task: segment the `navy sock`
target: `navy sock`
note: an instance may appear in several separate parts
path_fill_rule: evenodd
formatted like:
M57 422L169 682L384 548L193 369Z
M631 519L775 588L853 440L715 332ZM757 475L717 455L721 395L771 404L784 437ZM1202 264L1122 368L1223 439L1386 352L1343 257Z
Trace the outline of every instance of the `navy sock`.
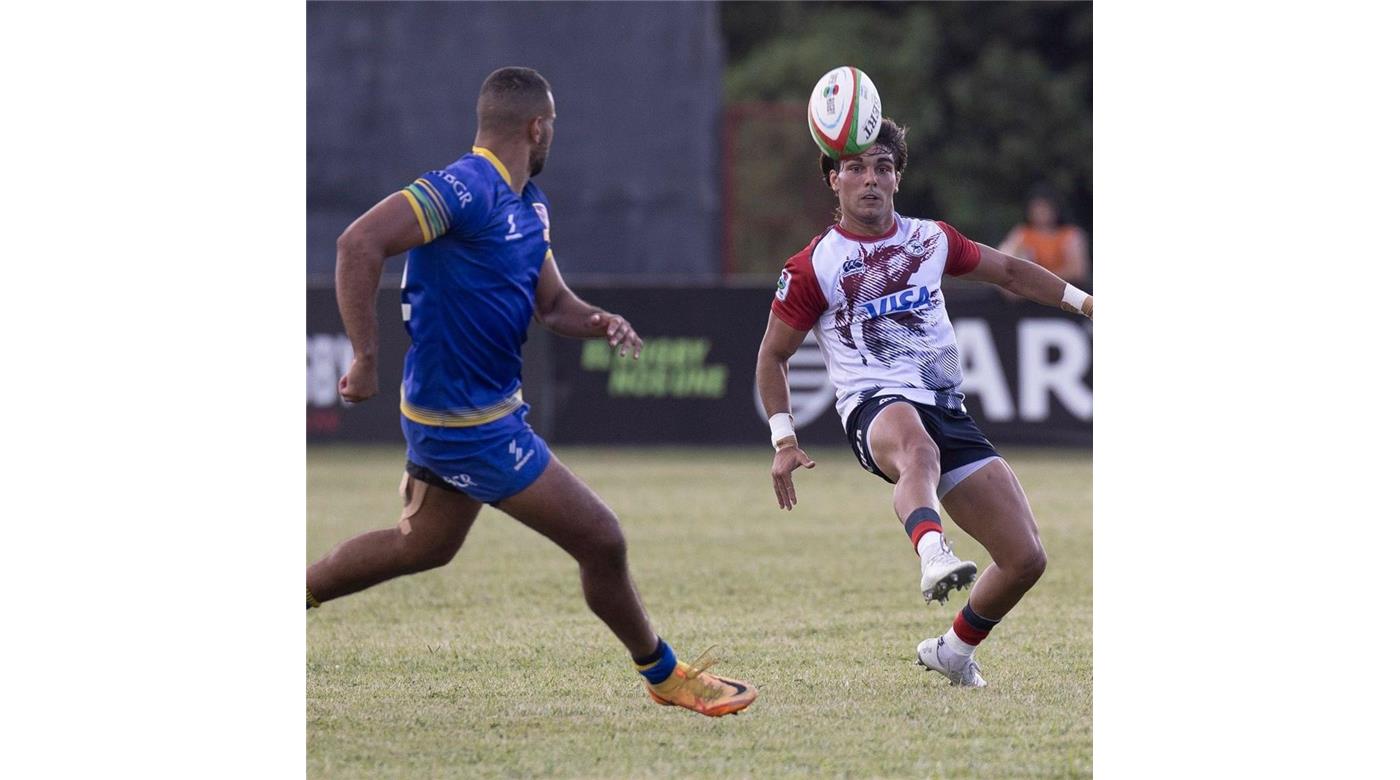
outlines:
M923 535L929 532L935 532L942 533L941 519L936 511L930 507L922 507L913 511L904 522L905 529L917 551L919 542Z
M973 611L969 602L958 614L955 618L952 628L957 637L969 645L975 646L979 644L1000 621L983 617Z
M672 673L675 668L677 661L673 651L665 641L658 637L658 644L656 650L651 654L643 658L633 658L639 673L650 683L654 685L665 681Z

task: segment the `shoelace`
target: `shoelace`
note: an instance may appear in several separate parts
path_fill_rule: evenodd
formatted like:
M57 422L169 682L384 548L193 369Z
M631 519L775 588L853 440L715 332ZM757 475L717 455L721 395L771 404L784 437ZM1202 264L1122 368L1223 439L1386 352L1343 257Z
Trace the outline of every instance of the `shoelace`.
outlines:
M704 650L696 659L694 663L688 665L688 671L681 675L693 688L699 688L696 694L707 700L717 699L725 695L724 687L710 685L703 680L701 675L714 665L719 660L718 655L713 652L717 646L712 644Z
M929 558L929 563L942 563L951 561L960 563L963 562L953 554L950 547L945 544L941 550Z

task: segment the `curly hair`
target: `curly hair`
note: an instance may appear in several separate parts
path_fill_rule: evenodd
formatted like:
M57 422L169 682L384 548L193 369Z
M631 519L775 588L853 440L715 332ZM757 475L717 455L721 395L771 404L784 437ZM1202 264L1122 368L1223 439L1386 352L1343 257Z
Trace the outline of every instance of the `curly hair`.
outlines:
M906 138L907 128L899 125L889 117L882 117L880 130L872 147L878 145L888 146L893 152L896 173L901 175L906 166L908 157ZM823 153L820 157L820 162L823 184L829 184L831 172L838 170L839 161L828 156Z

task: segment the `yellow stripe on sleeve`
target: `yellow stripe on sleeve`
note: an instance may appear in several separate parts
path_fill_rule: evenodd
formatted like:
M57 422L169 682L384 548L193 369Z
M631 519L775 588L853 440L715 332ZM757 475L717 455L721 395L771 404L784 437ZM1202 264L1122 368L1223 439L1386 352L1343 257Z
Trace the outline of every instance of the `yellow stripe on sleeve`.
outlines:
M414 195L406 189L399 191L407 199L417 218L425 243L431 242L433 237L424 214Z

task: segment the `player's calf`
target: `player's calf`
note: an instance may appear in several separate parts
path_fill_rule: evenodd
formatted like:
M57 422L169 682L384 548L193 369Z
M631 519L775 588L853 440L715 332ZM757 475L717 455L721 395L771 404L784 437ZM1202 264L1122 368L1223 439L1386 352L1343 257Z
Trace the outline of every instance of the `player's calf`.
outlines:
M405 505L398 524L391 528L364 533L343 542L307 569L308 608L367 588L393 578L447 565L460 549L481 505L467 496L434 486L406 475L400 490Z

